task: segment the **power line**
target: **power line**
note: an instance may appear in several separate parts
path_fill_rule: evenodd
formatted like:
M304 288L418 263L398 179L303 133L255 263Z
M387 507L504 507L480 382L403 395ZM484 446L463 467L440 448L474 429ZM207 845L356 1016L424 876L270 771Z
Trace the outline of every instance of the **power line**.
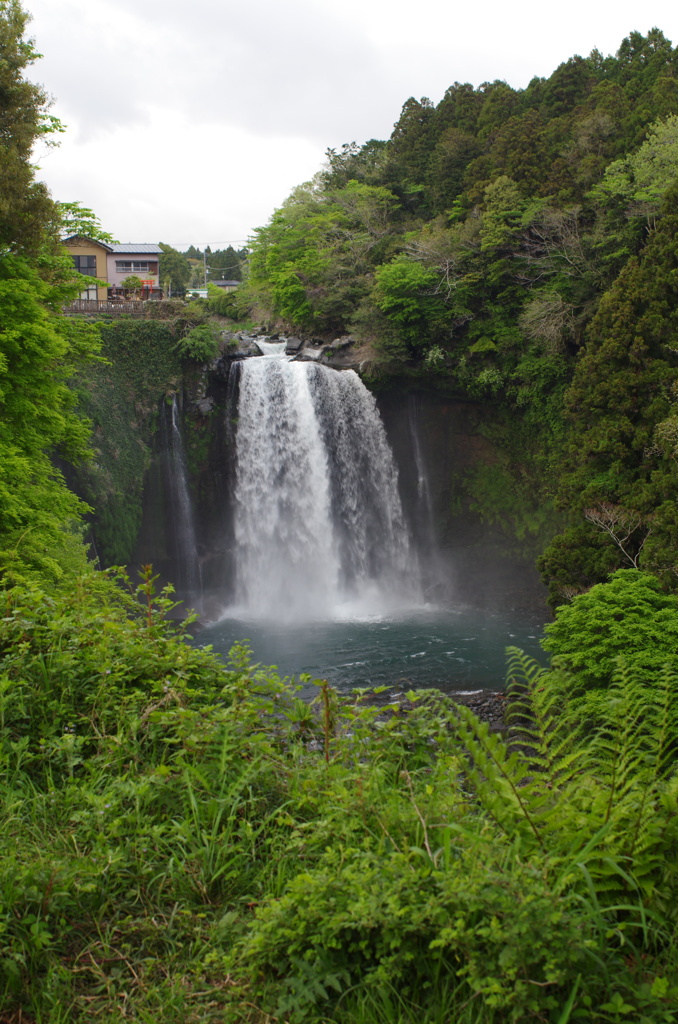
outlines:
M211 246L222 245L247 244L251 239L239 239L237 240L226 240L209 242L205 244ZM164 243L172 246L173 248L177 248L180 246L188 246L195 245L195 240L190 241L175 241L171 243ZM197 245L196 248L200 248Z

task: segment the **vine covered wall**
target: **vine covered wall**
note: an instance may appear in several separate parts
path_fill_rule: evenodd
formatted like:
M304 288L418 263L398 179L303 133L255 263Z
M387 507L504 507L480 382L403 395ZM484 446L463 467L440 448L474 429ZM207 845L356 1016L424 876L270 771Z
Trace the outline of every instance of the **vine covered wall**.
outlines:
M147 320L121 318L113 322L99 324L102 360L77 379L80 407L92 422L94 459L78 469L75 478L75 487L93 508L92 529L97 556L102 565L127 564L132 559L141 522L146 474L150 466L154 440L157 429L159 403L164 396L177 390L181 384L181 362L174 347L181 329L181 321Z

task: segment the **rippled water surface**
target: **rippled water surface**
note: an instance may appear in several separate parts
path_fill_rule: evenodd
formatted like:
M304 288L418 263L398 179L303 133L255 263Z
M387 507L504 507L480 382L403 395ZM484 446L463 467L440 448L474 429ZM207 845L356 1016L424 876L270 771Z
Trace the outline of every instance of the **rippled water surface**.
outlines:
M543 626L541 620L513 614L486 614L468 611L434 610L400 616L313 622L295 625L227 618L208 626L197 635L194 642L200 645L211 644L216 652L225 657L235 641L248 641L257 662L276 665L282 675L309 673L315 678L324 678L340 689L385 685L410 689L436 687L448 692L503 688L506 674L506 647L515 645L544 663L545 658L538 648Z

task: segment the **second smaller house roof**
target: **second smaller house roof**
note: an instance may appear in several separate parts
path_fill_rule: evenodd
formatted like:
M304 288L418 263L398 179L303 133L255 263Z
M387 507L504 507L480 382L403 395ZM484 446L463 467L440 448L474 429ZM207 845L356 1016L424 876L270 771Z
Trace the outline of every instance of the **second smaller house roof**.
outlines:
M161 254L162 250L159 245L148 243L118 243L110 245L110 249L113 253L124 254Z
M92 245L98 246L108 251L113 251L114 247L110 244L97 239L92 239L87 236L76 234L62 239L62 244L68 246L69 244L73 245L78 242L83 242Z

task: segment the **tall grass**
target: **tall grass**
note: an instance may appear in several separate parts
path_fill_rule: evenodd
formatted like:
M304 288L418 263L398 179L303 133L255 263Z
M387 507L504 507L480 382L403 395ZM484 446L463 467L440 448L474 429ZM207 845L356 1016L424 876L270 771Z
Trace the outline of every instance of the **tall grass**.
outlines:
M84 1022L375 1022L489 1024L514 1021L674 1021L678 993L675 744L664 725L678 682L668 670L659 675L650 701L633 672L619 672L603 727L585 732L568 703L566 676L541 671L515 651L509 664L514 687L512 731L503 739L437 693L414 693L407 713L396 703L376 706L360 693L342 697L320 681L316 703L300 704L295 685L252 663L245 648L235 648L228 666L185 644L164 618L171 596L156 594L150 570L142 586L143 605L88 579L66 598L15 591L0 626L4 673L0 682L0 808L3 841L0 862L0 1005L5 1021Z

